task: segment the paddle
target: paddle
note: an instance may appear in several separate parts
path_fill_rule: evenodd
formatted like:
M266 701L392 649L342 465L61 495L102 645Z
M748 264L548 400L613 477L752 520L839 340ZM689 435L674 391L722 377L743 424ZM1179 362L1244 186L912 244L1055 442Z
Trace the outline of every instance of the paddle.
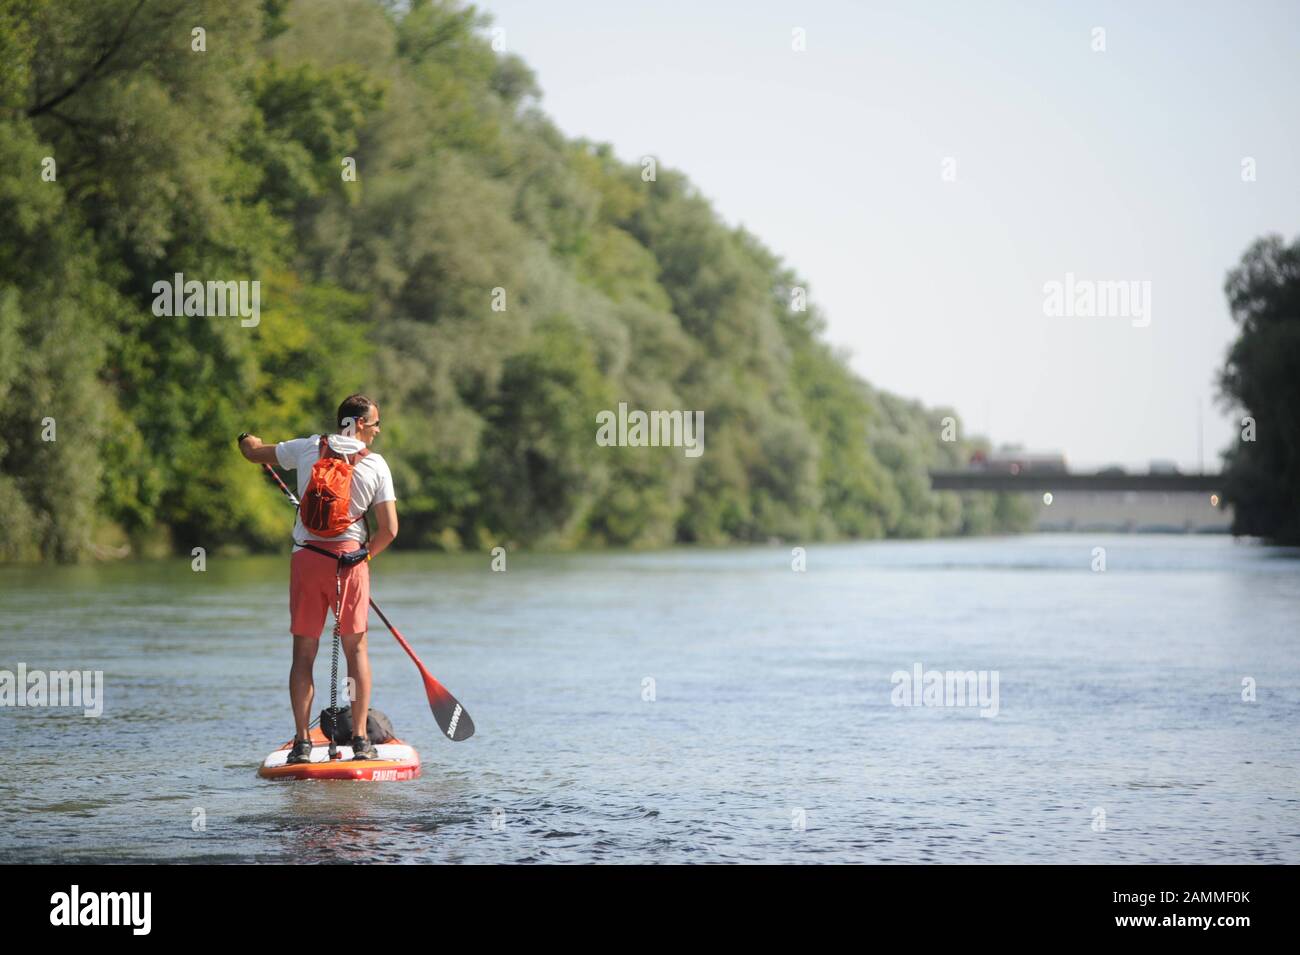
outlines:
M428 670L415 653L410 645L371 598L369 604L386 626L417 667L423 679L426 693L434 718L446 736L453 741L463 741L473 735L475 729L472 719L462 706ZM269 464L263 464L264 468L295 508L299 506L298 499Z

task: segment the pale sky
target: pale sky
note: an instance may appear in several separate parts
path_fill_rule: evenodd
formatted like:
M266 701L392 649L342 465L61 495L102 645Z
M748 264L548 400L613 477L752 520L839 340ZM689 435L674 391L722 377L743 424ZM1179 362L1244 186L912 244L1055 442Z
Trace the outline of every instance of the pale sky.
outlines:
M1256 236L1277 231L1289 242L1300 232L1300 2L1040 2L1036 3L608 0L485 0L507 49L522 56L537 73L544 109L566 134L609 143L624 161L649 155L689 176L728 224L748 227L808 281L811 299L826 313L829 341L850 351L853 369L878 387L957 409L969 430L1037 450L1061 450L1075 468L1117 463L1142 469L1155 457L1197 468L1198 406L1203 409L1206 470L1216 470L1234 427L1214 399L1214 380L1234 331L1222 292L1225 275ZM1077 280L1150 282L1150 318L1046 316L1044 283ZM1254 159L1256 182L1242 182L1244 158ZM805 30L806 51L792 50L794 28ZM1093 52L1095 27L1104 28L1104 52ZM955 182L941 177L948 157L955 159Z

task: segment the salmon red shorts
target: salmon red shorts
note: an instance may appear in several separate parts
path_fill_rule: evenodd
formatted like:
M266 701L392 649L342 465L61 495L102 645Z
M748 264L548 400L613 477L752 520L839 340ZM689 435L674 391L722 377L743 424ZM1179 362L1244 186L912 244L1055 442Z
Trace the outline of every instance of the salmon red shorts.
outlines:
M366 632L368 628L369 588L369 563L364 561L350 567L338 568L337 561L311 550L299 549L291 556L290 600L291 634L318 639L336 603L336 572L341 589L340 632L345 635ZM336 553L352 551L361 546L356 540L341 541L311 541L312 545Z

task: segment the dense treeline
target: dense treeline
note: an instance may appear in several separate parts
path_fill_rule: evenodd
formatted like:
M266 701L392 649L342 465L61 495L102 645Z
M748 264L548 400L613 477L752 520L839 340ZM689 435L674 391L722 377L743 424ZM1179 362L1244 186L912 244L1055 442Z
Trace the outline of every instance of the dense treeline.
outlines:
M1234 534L1255 535L1280 544L1300 545L1300 370L1300 237L1287 246L1280 236L1267 236L1256 241L1245 253L1239 266L1228 274L1225 290L1233 317L1242 330L1230 349L1220 377L1221 394L1230 407L1241 412L1238 439L1225 454L1225 500L1234 506Z
M285 506L236 452L232 437L246 428L271 441L324 429L341 395L362 389L380 402L384 431L379 445L395 471L405 546L478 547L503 540L539 546L626 545L987 532L1024 526L1028 509L1012 499L932 493L926 468L963 462L973 446L939 439L946 414L869 388L824 343L817 307L798 308L793 290L804 283L748 233L727 227L681 174L659 167L653 182L601 145L565 139L542 113L533 75L517 57L492 51L481 14L451 2L378 3L373 0L0 0L0 405L7 411L0 442L0 558L26 559L284 544ZM623 401L633 408L704 410L706 453L596 446L594 415ZM154 315L154 283L177 274L202 281L260 281L261 320L252 328L231 317Z

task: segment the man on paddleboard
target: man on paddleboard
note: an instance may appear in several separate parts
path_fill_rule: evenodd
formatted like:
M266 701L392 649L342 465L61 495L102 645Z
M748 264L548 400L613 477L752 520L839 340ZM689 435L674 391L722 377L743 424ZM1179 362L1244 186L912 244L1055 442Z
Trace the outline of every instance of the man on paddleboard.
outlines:
M287 762L309 762L311 751L308 727L314 694L313 666L329 610L334 609L350 677L355 681L355 699L351 705L354 759L375 759L378 753L365 734L372 688L366 641L369 603L369 561L389 546L399 532L391 471L381 455L368 450L380 430L380 408L365 395L355 394L345 399L336 412L339 432L266 444L254 435L244 434L239 437L239 447L246 460L297 471L298 498L303 502L294 526L294 548L291 560L290 609L293 656L290 678L290 694L295 724L295 740ZM345 487L351 479L346 512L340 500L330 515L331 491ZM377 519L378 533L367 541L366 513L373 508Z

